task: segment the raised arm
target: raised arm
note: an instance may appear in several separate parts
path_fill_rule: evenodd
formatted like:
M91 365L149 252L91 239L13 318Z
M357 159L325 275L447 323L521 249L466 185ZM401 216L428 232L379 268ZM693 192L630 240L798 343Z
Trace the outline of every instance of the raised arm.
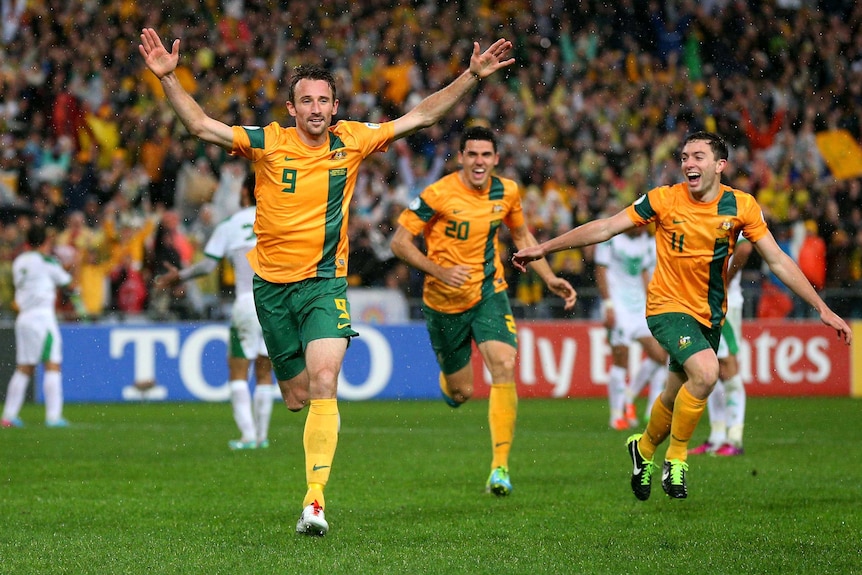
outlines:
M522 272L526 271L526 264L558 251L596 244L607 240L636 226L624 210L611 217L591 221L575 228L538 245L521 249L513 256L512 262L515 268Z
M179 58L180 39L174 40L171 51L167 51L155 30L151 28L144 28L141 34L141 43L138 48L147 66L160 81L168 101L180 120L190 133L204 141L218 145L228 150L232 148L233 132L231 127L219 121L209 117L181 85L175 73Z
M504 39L499 39L481 54L478 42L473 42L473 51L468 68L447 86L423 99L416 107L394 121L395 139L403 138L423 128L430 126L438 121L457 104L457 102L482 80L500 69L511 65L516 60L507 57L512 48L512 43Z
M793 259L778 246L771 233L767 232L766 236L757 241L754 246L773 273L791 290L814 308L819 313L821 321L826 325L834 328L849 346L852 341L852 333L847 323L833 312L820 297Z
M568 310L573 308L576 301L577 294L575 290L568 281L556 275L546 259L541 258L531 262L530 266L539 276L547 286L549 290L564 300L564 308ZM516 228L510 230L513 243L519 250L539 244L525 224Z

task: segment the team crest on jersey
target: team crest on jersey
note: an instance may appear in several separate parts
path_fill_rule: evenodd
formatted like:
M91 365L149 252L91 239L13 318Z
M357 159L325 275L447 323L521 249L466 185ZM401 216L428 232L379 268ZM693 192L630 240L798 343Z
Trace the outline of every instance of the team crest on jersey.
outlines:
M729 220L724 220L717 229L724 231L725 232L729 232L732 228L732 222Z
M495 204L492 209L492 213L498 213L503 211L504 207L498 204Z
M692 342L690 336L680 336L678 345L678 349L681 350L685 349L690 346Z
M330 159L331 161L342 160L346 158L348 153L344 150L338 150L332 155Z

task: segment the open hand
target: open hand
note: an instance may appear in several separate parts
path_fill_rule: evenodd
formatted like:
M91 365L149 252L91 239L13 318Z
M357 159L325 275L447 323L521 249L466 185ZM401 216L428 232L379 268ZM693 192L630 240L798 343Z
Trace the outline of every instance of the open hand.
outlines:
M138 47L139 51L144 58L147 66L159 79L175 70L177 66L179 57L179 48L180 40L177 39L173 41L171 52L167 51L155 30L151 28L143 28L141 35L141 43Z
M503 59L511 52L513 46L510 41L503 39L499 39L481 54L478 41L473 43L473 51L470 62L470 72L477 75L481 78L486 78L498 70L508 66L515 62L514 58Z

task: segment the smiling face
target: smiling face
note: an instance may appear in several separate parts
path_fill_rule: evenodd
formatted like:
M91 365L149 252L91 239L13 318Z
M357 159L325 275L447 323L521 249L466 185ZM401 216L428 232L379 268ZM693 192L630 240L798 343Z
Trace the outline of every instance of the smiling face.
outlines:
M681 156L681 164L683 175L691 193L697 197L702 197L718 190L720 185L720 176L727 163L726 159L717 159L708 141L704 140L690 140L684 145Z
M462 180L470 187L477 190L483 190L487 185L494 168L499 163L499 156L496 152L492 141L482 140L467 140L463 150L459 151L458 160L462 167Z
M337 112L338 100L334 98L330 85L326 80L302 79L295 85L294 100L286 102L287 108L291 116L295 117L296 127L302 140L309 145L319 145L325 142L327 138L327 132L332 122L332 118Z

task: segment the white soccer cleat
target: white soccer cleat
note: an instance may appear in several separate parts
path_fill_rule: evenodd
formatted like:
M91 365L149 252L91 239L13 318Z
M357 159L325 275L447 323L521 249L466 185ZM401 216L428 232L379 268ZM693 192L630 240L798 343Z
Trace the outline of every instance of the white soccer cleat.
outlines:
M324 510L316 500L304 508L302 513L297 523L296 530L297 533L316 536L324 536L328 532L329 526L324 516Z

